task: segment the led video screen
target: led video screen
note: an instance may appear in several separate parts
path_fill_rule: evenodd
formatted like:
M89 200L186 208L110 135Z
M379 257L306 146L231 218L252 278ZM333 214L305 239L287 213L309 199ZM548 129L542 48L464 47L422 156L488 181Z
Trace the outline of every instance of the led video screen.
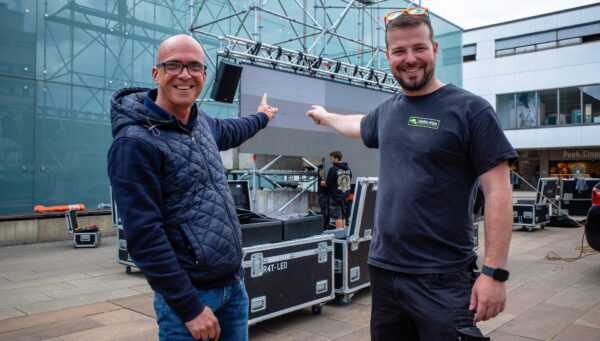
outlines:
M360 139L350 139L339 135L329 128L315 125L311 119L305 115L313 104L321 105L331 112L342 114L366 114L394 94L328 80L248 64L244 64L240 84L240 115L243 117L256 112L263 93L268 93L268 104L280 108L277 116L267 127L241 146L240 151L246 153L300 156L321 156L328 160L330 151L339 150L343 153L343 162L348 162L355 178L359 176L378 176L379 154L377 150L366 148Z

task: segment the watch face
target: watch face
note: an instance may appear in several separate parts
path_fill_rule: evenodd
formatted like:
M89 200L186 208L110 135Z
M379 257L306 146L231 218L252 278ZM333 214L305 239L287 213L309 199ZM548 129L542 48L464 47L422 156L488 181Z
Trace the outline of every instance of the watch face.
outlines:
M483 273L489 276L498 281L502 282L506 281L509 277L509 272L506 270L498 268L499 269L495 269L484 265L482 268L482 273Z
M494 273L493 278L499 281L503 282L507 280L509 276L509 272L507 270L501 269L495 269Z

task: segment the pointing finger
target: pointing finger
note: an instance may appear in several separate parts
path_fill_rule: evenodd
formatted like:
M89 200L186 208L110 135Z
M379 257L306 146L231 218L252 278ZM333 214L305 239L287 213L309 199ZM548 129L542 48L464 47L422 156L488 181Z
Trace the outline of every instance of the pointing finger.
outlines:
M267 105L267 93L264 93L262 97L261 104L262 105Z

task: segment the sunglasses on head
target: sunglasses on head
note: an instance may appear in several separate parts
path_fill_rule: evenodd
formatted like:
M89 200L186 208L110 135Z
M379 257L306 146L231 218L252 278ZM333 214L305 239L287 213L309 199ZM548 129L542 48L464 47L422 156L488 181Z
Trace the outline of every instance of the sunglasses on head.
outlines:
M428 7L422 7L418 6L420 7L414 7L397 10L393 11L389 13L384 16L384 21L385 27L391 21L392 21L397 18L404 13L415 16L420 16L427 15L428 11Z

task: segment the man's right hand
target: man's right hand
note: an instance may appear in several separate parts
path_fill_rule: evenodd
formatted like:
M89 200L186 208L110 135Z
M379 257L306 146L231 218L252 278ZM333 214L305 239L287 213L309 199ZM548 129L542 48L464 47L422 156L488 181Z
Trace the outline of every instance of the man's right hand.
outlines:
M211 309L206 305L201 314L192 320L184 323L192 335L194 339L199 340L212 339L210 340L218 341L221 331L217 318L214 315Z
M330 114L321 106L316 105L312 105L310 110L306 113L306 115L313 119L314 123L318 125L328 125L328 121Z

